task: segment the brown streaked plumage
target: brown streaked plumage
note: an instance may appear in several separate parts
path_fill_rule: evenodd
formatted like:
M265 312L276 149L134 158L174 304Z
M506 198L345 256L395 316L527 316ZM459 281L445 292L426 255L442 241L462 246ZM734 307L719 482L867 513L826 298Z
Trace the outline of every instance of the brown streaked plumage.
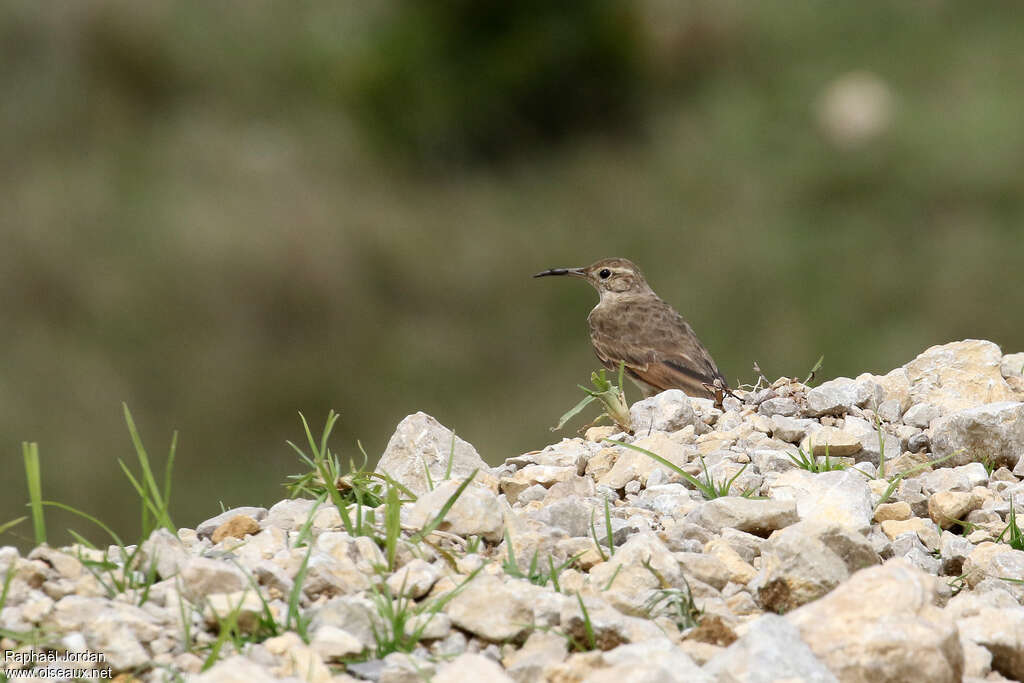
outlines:
M588 316L591 341L597 356L606 368L617 370L621 361L625 365L625 370L646 396L674 388L683 390L688 396L719 399L728 384L716 364L685 319L650 288L637 266L624 258L607 258L583 268L557 268L538 273L532 277L566 275L587 280L599 293L600 301Z

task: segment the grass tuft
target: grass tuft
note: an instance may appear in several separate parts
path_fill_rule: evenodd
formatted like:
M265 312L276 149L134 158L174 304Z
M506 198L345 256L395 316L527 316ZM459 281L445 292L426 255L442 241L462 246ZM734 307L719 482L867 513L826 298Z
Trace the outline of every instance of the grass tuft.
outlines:
M638 446L614 439L605 439L605 441L634 450L648 456L677 474L699 491L706 500L732 495L731 490L732 486L749 464L744 464L737 473L727 480L717 481L713 480L709 473L703 458L699 457L706 479L703 481L686 472L674 463L653 452ZM738 495L748 498L753 497L755 491L751 489L746 489Z
M379 630L375 624L371 623L376 646L375 656L381 659L394 652L412 652L422 639L424 631L437 613L441 611L446 604L457 596L471 580L475 578L486 565L482 563L451 591L422 605L417 605L414 599L408 597L405 590L406 584L404 578L397 595L393 594L385 581L381 581L377 584L371 584L370 598L376 607L383 625ZM409 631L408 627L413 619L418 617L420 622L417 627Z
M826 450L824 460L820 461L813 454L813 442L809 440L807 453L798 446L797 454L787 453L788 457L792 460L797 467L813 473L820 473L830 471L838 471L847 469L847 465L840 461L832 462L830 458L829 445L826 443Z
M1024 534L1016 522L1016 515L1013 503L1013 499L1011 495L1007 525L995 540L1001 543L1006 535L1006 543L1016 550L1024 550Z
M606 378L606 370L602 369L591 373L591 379L592 389L582 385L577 385L586 395L581 401L563 415L556 426L551 428L551 431L558 431L571 419L581 412L588 405L597 399L604 407L604 411L591 425L595 424L606 417L625 432L631 432L631 421L629 409L623 389L624 363L620 363L618 371L617 384L613 384Z
M152 471L148 456L127 404L122 403L124 416L141 470L138 479L122 460L118 459L119 464L138 494L142 503L142 536L146 539L155 528L162 527L176 535L177 530L171 519L169 512L173 466L176 452L177 432L173 433L165 468L163 488L158 485Z
M515 554L511 537L506 528L505 535L507 554L502 564L503 571L510 576L520 579L524 579L537 586L545 586L550 582L556 592L562 592L558 580L561 573L575 562L583 553L579 553L556 565L552 556L547 556L547 567L540 566L538 562L538 554L535 549L526 572L520 569Z

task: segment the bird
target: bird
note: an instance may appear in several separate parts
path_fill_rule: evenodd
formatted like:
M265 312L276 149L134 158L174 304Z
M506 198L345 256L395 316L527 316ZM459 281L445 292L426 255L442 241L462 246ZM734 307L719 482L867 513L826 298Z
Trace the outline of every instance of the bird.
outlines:
M584 279L597 290L601 299L588 316L591 343L599 360L606 368L617 371L621 365L646 398L668 389L680 389L691 398L710 398L720 403L724 392L728 392L727 382L711 355L700 341L689 323L671 306L659 297L649 285L638 267L626 258L604 258L587 267L555 268L537 273L532 277L566 276Z

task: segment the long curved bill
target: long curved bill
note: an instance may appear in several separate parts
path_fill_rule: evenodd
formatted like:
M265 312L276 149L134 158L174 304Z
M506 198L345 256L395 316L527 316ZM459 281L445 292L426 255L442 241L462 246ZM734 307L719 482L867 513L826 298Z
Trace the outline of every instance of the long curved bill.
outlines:
M577 268L555 268L540 272L532 276L535 278L547 276L564 276L566 275L575 277L586 278L585 268L579 267Z

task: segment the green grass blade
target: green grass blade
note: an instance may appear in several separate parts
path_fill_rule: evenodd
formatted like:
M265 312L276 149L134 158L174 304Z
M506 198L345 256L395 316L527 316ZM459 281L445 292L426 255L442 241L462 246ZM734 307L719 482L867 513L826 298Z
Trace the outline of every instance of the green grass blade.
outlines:
M566 423L584 410L584 408L596 399L595 396L588 394L577 404L563 415L561 417L557 425L550 428L550 431L557 431L563 428ZM580 388L587 390L584 386Z
M123 411L133 445L140 464L142 474L141 479L154 503L154 507L158 509L162 506L162 495L160 489L157 485L151 469L148 454L143 444L127 404L123 403Z
M310 530L316 513L319 507L326 500L326 494L321 494L314 502L307 517L299 531L296 540L296 546L299 547L308 542L311 535Z
M46 543L47 539L45 521L43 514L41 487L41 479L38 443L34 442L22 442L22 450L27 483L36 546Z
M142 503L143 513L143 535L152 530L151 526L146 515L150 515L155 519L159 519L159 509L154 501L148 496L145 488L132 473L126 464L120 459L117 460L127 478L135 489Z
M172 477L173 467L175 459L178 436L177 429L172 434L172 438L165 467L164 475L165 475L164 481L163 500L166 507L169 511L172 485Z
M653 452L643 448L621 441L613 439L604 439L605 441L637 451L646 455L682 477L704 495L705 498L712 498L716 497L714 489L707 484L686 472L672 462Z
M320 447L319 453L325 455L329 453L327 445L329 440L330 435L340 415L333 410L329 410L324 429L321 434Z
M886 457L885 456L885 443L883 431L880 420L876 415L875 419L876 425L876 430L878 435L879 447L879 462L878 473L881 478L885 478Z
M604 500L604 511L606 530L606 539L609 551L609 557L613 556L615 551L612 526L611 521L609 501L606 497Z
M294 578L292 588L289 594L286 628L296 632L305 640L306 625L301 616L300 607L300 601L302 594L303 586L308 569L308 565L314 544L310 544L297 572Z
M596 638L592 622L590 618L589 613L579 593L577 591L577 599L582 612L585 635L587 640L586 645L588 651L596 649Z
M400 482L391 478L387 474L374 472L367 475L372 478L378 479L387 485L397 488L401 493L407 497L404 502L415 502L419 496L415 494L407 487Z
M610 590L612 586L623 566L622 563L616 567L614 572L605 585L601 590L606 591Z
M602 561L607 561L608 557L605 553L603 548L596 534L596 529L594 521L594 516L595 514L593 509L591 509L590 528L592 540Z
M745 470L748 467L749 463L744 463L740 469L726 482L724 488L721 492L723 496L728 496L732 486L734 483L742 474Z
M424 470L427 486L428 491L433 491L435 487L429 468L425 460L421 460Z
M879 500L878 505L885 503L896 489L901 481L905 478L910 477L926 468L943 463L964 450L962 448L945 456L920 464L900 473L891 479L888 487Z
M207 657L203 662L201 670L206 671L216 663L220 656L220 652L227 640L232 637L237 632L238 628L237 624L242 604L241 600L238 605L229 612L224 618L216 617L219 629L218 637L212 645L209 653Z
M439 512L423 529L412 536L411 539L414 542L421 540L435 530L443 522L445 517L458 499L476 476L478 470L474 469L473 471L447 500Z
M12 560L9 564L6 570L2 590L0 590L0 612L2 612L6 602L12 581L16 573L15 570L15 560Z
M4 533L10 529L16 526L27 519L27 516L22 516L10 521L0 525L0 534Z
M121 547L125 546L123 540L107 525L97 518L85 512L68 505L55 501L40 501L42 505L54 507L67 511L92 523L99 527L108 534L115 544Z
M93 550L97 549L95 545L90 541L80 534L72 529L67 529L69 535L71 535L75 542L82 546Z
M401 532L399 491L395 486L388 486L386 497L385 522L385 551L389 571L394 571L398 540Z
M802 384L808 385L813 379L818 370L823 366L824 355L821 355L809 372L809 373Z
M151 468L149 458L127 404L123 402L122 406L125 419L141 470L140 481L135 480L123 462L119 460L123 469L129 477L143 502L143 535L147 536L153 529L147 518L147 512L152 515L157 525L165 528L172 533L176 533L176 529L169 515L168 502L165 498ZM172 449L168 465L173 467L173 453L176 446L176 435L172 440ZM170 476L163 489L170 492Z
M455 447L456 443L456 435L454 431L452 431L452 435L449 456L448 458L445 476L445 480L449 480L451 477L453 468Z

